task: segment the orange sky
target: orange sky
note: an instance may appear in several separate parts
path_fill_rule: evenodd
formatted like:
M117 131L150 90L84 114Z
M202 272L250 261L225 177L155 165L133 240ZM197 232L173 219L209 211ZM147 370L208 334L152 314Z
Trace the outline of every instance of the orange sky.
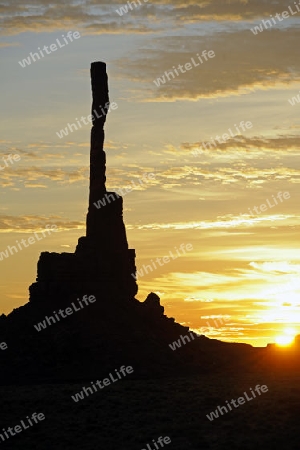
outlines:
M143 300L151 290L158 293L168 315L200 332L206 326L206 334L219 339L265 345L288 332L300 333L299 228L298 205L300 123L299 119L300 101L288 102L300 91L300 72L298 53L300 13L287 18L255 35L250 29L278 13L288 10L285 2L249 1L235 0L227 4L214 1L157 1L140 5L121 17L116 11L123 2L106 3L101 1L64 2L18 1L3 7L0 51L2 64L1 95L0 187L0 253L50 224L57 224L58 232L0 261L0 289L1 311L7 313L28 300L28 286L35 281L37 260L41 251L74 251L78 237L84 234L88 194L89 124L61 138L56 133L90 112L91 99L89 69L91 61L103 60L107 63L111 100L119 106L108 115L106 127L107 185L109 189L122 189L151 171L156 178L124 196L124 215L130 247L136 249L138 270L151 263L153 271L139 277L138 299ZM70 30L79 32L81 37L23 68L19 62L40 49L62 39ZM191 244L194 250L154 269L153 261L168 255L182 244ZM215 57L182 73L177 69L205 51L214 50ZM158 87L153 81L172 70L176 73ZM217 140L216 136L225 136L218 144L204 147L203 143ZM11 163L7 158L10 154L20 156ZM241 121L251 123L251 128L242 128ZM212 322L217 318L224 320L221 324Z

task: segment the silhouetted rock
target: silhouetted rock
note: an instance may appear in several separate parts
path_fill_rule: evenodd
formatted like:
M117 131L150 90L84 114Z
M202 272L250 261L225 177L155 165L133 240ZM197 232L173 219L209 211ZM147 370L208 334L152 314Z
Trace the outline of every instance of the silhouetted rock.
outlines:
M53 253L45 252L41 254L38 264L37 282L30 287L30 301L42 301L44 295L52 296L54 288L57 294L59 290L59 284L70 283L75 287L85 287L86 293L91 284L97 289L110 285L117 286L121 294L130 297L134 297L138 291L135 276L136 271L135 262L135 251L128 248L125 226L123 220L123 198L116 193L107 191L105 186L106 176L106 156L103 149L104 141L104 126L109 106L108 81L107 82L106 64L102 62L94 62L91 66L91 77L93 101L92 106L93 125L91 132L90 171L90 190L87 220L87 231L86 236L79 239L75 253Z
M97 62L91 66L93 100L92 113L95 117L91 133L90 174L90 189L86 236L80 238L75 253L42 253L38 262L37 279L30 287L30 302L9 314L0 316L0 336L8 345L8 349L1 353L0 382L5 383L41 382L85 379L103 376L121 365L131 365L134 369L134 376L165 376L177 374L185 375L191 371L210 372L243 364L253 353L253 347L243 344L228 344L200 336L175 351L171 350L170 345L188 332L190 328L179 325L173 318L166 317L158 296L152 292L142 304L134 298L137 292L135 258L135 250L129 249L123 219L123 199L116 193L107 191L105 185L106 157L103 149L104 137L104 125L109 104L106 67L105 63Z
M144 308L147 312L148 313L155 316L159 316L163 315L164 311L164 307L160 305L160 299L158 295L154 293L149 293L144 303Z

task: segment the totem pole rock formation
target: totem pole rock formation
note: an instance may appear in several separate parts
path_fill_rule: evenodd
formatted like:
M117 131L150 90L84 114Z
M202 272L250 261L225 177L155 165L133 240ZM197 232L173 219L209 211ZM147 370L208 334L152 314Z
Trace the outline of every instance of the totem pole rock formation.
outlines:
M179 374L185 377L188 371L215 371L228 366L232 372L234 361L243 361L251 356L251 347L244 344L232 344L215 341L202 336L184 345L191 335L187 336L188 327L176 323L174 318L166 316L158 296L152 291L143 303L134 297L137 292L135 258L135 251L128 248L125 228L122 216L122 198L117 194L106 190L106 159L104 149L104 126L109 106L106 66L103 62L94 62L91 67L92 91L93 95L92 114L94 118L91 132L90 173L90 186L86 236L79 238L75 253L41 253L38 263L37 281L30 286L30 302L12 311L8 316L0 315L0 340L8 344L8 350L1 354L0 384L25 383L64 382L104 378L117 367L132 365L135 377L172 376ZM78 308L81 299L92 295L96 300L91 306ZM101 208L94 206L102 199ZM70 317L66 309L71 310Z
M136 272L135 261L135 250L129 249L123 219L123 198L116 193L106 191L106 155L104 149L104 126L109 108L108 80L106 70L106 64L102 62L91 63L92 105L93 124L91 132L90 167L90 181L89 204L86 225L86 236L79 239L75 253L54 253L44 252L39 256L37 282L30 286L30 301L36 301L41 295L45 296L54 289L58 291L60 286L65 289L65 283L71 283L81 291L86 292L87 282L90 289L118 290L125 297L134 297L138 290L134 276ZM104 200L100 208L95 206L99 200Z

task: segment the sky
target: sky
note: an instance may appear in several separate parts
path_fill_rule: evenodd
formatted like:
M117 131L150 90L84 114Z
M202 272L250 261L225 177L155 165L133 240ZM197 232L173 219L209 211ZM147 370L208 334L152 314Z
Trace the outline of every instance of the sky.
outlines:
M74 252L79 237L85 235L85 220L88 199L90 123L86 120L70 132L68 125L88 116L91 108L90 65L92 61L106 61L109 80L110 100L118 106L108 114L106 123L107 185L108 190L122 189L135 183L136 188L124 195L124 218L130 248L136 248L139 292L136 297L142 302L151 291L158 294L168 316L198 332L213 338L264 346L283 336L300 333L300 258L299 245L300 119L300 64L298 55L300 16L300 2L252 0L210 0L111 2L98 0L10 1L0 0L1 34L0 237L0 253L46 229L47 225L56 225L56 230L25 246L0 260L0 313L7 313L28 302L28 288L36 279L37 262L41 251ZM171 253L177 257L164 264L155 262ZM139 183L149 172L155 175L146 182ZM189 244L192 250L181 251Z

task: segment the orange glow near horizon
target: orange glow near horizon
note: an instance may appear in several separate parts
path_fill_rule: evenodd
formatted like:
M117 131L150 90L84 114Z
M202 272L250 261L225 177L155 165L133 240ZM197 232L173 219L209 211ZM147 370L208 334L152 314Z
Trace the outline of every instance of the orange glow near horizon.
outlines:
M283 347L292 345L294 341L296 334L296 330L292 328L289 328L285 329L282 335L277 337L276 340L276 344L279 346L283 346Z

